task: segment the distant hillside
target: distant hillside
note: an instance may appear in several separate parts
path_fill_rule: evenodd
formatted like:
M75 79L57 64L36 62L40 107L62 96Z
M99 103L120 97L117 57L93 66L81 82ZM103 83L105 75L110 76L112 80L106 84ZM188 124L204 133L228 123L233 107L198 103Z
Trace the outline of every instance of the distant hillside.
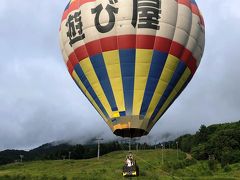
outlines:
M86 159L96 157L97 153L97 144L81 145L82 144L74 145L64 144L54 145L54 143L48 143L29 151L15 150L7 150L0 152L0 165L3 164L12 163L18 161L20 161L20 155L23 155L23 160L25 161L42 160L48 160L69 159L67 158L76 159ZM113 142L109 143L101 144L101 154L104 154L121 149L120 145L116 142Z
M27 151L17 150L6 150L1 152L0 153L0 165L1 165L14 162L17 160L21 161L20 160L20 155L24 155L24 158L25 156L27 160L28 156L27 158L28 153Z
M238 122L212 125L208 127L202 125L197 133L193 135L188 134L181 136L174 141L164 142L166 149L171 143L171 148L177 149L176 142L178 142L179 148L183 151L192 154L195 159L201 160L205 160L209 158L215 158L221 163L223 167L229 164L233 163L240 162L240 121ZM24 156L23 161L44 160L51 160L68 159L70 154L70 159L87 159L91 158L96 157L97 153L97 145L93 142L87 145L83 145L79 144L77 145L61 144L51 143L45 144L35 149L29 151L7 150L0 152L0 165L15 162L20 160L20 155ZM101 144L101 155L114 151L128 149L128 144L121 144L117 142L112 142L108 143ZM139 148L150 149L155 148L155 146L144 144L139 144ZM158 145L160 148L161 146L159 143Z
M37 161L20 163L16 163L0 166L0 179L9 180L37 180L41 179L48 180L105 180L122 179L122 169L127 151L116 151L111 153L101 156L99 161L97 158L81 160L57 160ZM155 150L145 150L133 151L134 156L140 169L140 176L132 179L145 180L174 180L172 179L181 180L185 179L200 180L207 179L216 180L238 180L240 177L240 164L231 165L228 169L224 170L219 167L214 171L210 169L207 161L197 161L189 155L177 150L169 149L157 149Z
M175 142L178 142L180 149L184 151L192 154L196 159L201 160L205 160L210 158L214 158L220 162L223 167L229 164L240 162L240 120L239 122L220 124L212 125L207 127L202 125L197 133L193 135L188 134L180 137L175 140Z
M45 160L49 160L70 159L68 158L75 159L87 159L92 158L97 156L97 144L92 143L85 145L78 144L76 145L63 144L49 143L42 145L39 147L29 151L15 150L7 150L0 152L0 165L6 164L8 163L19 162L20 160L20 155L23 155L23 161ZM105 143L101 144L101 155L114 151L128 149L128 144L115 142L108 142L110 143ZM145 144L139 144L139 148L144 147L144 149L152 149L156 147Z

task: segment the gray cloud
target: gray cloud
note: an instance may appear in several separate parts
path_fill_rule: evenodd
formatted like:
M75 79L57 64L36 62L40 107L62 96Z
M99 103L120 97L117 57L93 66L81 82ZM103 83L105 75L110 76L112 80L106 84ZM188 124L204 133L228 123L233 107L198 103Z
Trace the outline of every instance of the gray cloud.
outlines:
M212 124L232 121L236 121L240 119L240 113L239 109L240 105L240 87L239 83L240 78L239 73L240 72L239 63L240 54L238 50L238 43L240 39L239 33L240 25L239 21L240 17L240 12L235 9L240 6L240 2L236 0L230 2L213 0L208 2L204 1L198 1L199 5L205 18L206 28L206 43L205 52L199 68L194 77L188 86L155 127L152 132L155 136L166 131L181 134L185 132L191 133L197 130L201 124Z
M115 138L107 126L74 84L66 69L60 53L58 39L58 29L62 12L66 4L65 0L39 1L22 1L12 0L9 6L10 1L2 0L0 4L0 20L1 24L0 33L0 49L1 53L0 68L0 149L13 148L29 148L37 146L43 143L60 140L72 140L72 142L84 142L95 136L102 136L106 139ZM237 7L240 7L239 0L226 1L212 0L207 2L198 0L199 6L205 18L206 26L206 46L205 53L200 66L194 78L186 89L155 126L148 137L144 137L142 141L150 141L150 139L165 140L184 133L191 133L197 130L201 124L210 124L223 122L236 121L240 119L240 108L239 61L240 56L238 44L240 40L239 32L240 26L240 14Z

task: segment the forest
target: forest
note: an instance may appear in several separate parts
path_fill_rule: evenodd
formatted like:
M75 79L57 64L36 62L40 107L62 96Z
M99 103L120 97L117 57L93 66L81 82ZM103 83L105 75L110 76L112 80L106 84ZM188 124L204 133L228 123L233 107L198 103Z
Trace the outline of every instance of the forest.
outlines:
M223 167L227 165L240 162L240 121L237 122L221 124L211 125L207 127L205 125L201 125L200 129L193 135L187 134L179 137L175 140L175 144L177 141L181 150L190 154L197 160L215 160L222 164L220 165Z
M230 164L236 163L240 162L240 121L232 123L218 124L207 126L201 125L200 129L193 135L189 134L184 135L177 138L173 141L165 142L155 145L142 144L138 144L138 149L148 149L161 148L163 144L165 148L169 148L170 143L173 150L178 148L187 153L192 155L195 159L200 160L210 160L220 162L222 167L224 167ZM0 165L16 162L20 162L20 154L23 161L48 160L71 159L87 159L92 158L97 156L97 144L93 141L85 145L78 144L76 145L70 145L66 143L56 145L52 143L45 144L39 147L29 151L15 150L7 150L0 152ZM115 141L101 144L101 155L103 155L113 151L122 150L128 150L128 142L121 142ZM135 148L136 142L131 145Z

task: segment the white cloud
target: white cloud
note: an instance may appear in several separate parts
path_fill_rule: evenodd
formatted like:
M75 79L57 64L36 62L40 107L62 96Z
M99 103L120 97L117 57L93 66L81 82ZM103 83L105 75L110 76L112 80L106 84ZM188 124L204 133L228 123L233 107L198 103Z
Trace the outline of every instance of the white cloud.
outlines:
M5 12L6 12L7 6L7 1L6 0L2 0L0 4L0 19L2 15L3 17Z
M229 19L230 18L235 18L237 19L235 20L240 19L240 13L239 9L240 5L240 1L238 0L232 0L230 1L224 1L220 3L221 11L220 11L225 20Z

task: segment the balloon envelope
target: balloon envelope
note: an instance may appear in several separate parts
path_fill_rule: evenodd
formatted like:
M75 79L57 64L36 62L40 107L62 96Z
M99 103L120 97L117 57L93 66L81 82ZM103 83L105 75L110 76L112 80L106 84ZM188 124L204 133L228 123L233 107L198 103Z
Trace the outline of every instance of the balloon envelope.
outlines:
M133 137L142 136L148 134L154 125L179 95L190 81L199 65L204 49L205 34L203 18L194 0L71 0L64 11L60 28L60 41L62 53L69 72L80 89L116 135L124 137Z

